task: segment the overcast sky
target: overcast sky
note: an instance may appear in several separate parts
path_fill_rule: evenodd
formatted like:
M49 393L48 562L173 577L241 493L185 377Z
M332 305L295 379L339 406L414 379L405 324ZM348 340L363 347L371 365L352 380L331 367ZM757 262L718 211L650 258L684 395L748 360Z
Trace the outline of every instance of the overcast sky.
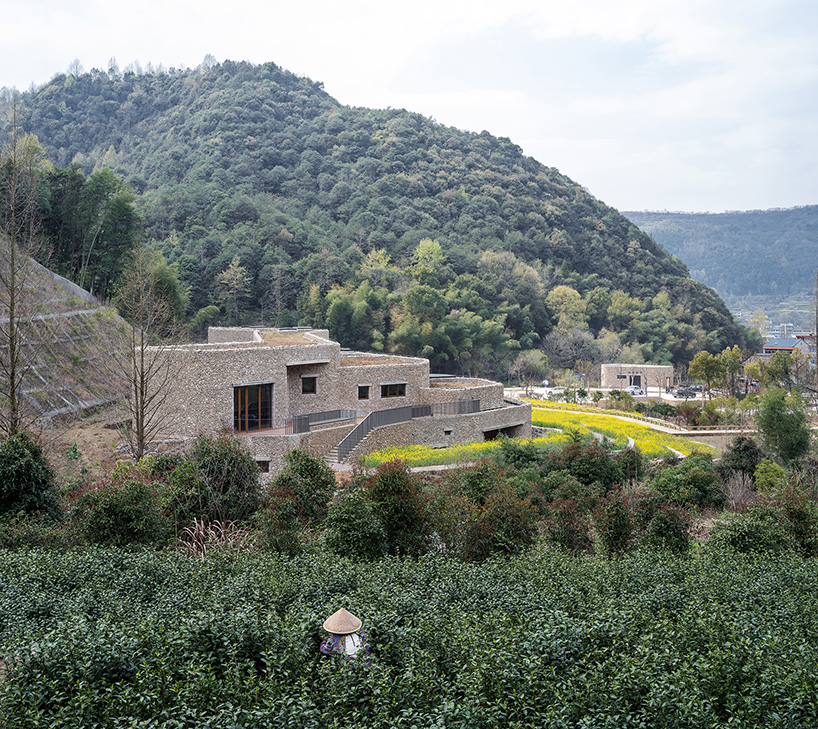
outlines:
M621 210L723 211L818 204L818 4L813 0L419 0L413 2L233 0L229 2L160 0L125 3L96 0L4 0L0 24L0 85L24 89L44 83L78 59L85 69L106 68L113 56L121 69L135 61L170 67L196 67L208 53L220 60L270 61L321 82L342 105L407 108L451 126L509 137L528 154L570 176L603 201Z

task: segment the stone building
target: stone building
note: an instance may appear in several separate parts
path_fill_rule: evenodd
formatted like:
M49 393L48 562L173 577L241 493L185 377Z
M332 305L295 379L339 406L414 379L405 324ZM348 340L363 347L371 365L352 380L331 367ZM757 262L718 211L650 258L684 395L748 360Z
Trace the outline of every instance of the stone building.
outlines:
M286 451L299 447L332 460L354 461L358 456L393 445L414 444L437 446L491 439L501 433L511 436L531 435L531 408L527 402L505 399L501 383L475 378L439 377L431 376L427 359L347 351L330 339L326 329L210 328L207 343L164 348L162 356L170 357L176 375L162 415L172 423L164 435L169 440L186 440L204 432L230 429L246 441L263 471L276 472Z
M601 365L601 388L622 390L631 385L641 387L647 392L651 389L663 391L673 384L673 367L669 365L623 364L614 363Z

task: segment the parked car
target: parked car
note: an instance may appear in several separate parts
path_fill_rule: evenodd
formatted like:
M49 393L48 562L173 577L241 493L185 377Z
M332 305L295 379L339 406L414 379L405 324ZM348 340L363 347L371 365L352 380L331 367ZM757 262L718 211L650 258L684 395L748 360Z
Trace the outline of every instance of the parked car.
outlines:
M635 385L631 385L625 388L625 392L633 396L640 396L644 394L643 389L639 386Z
M688 399L697 397L697 392L691 388L687 387L680 387L675 389L672 393L674 397L679 398Z

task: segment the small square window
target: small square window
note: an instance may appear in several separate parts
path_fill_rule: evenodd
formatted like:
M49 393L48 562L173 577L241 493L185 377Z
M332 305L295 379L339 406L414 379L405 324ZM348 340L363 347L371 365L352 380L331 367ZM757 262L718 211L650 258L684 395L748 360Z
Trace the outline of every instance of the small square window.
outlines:
M265 460L257 460L256 462L260 472L263 473L269 473L270 468L270 462Z
M316 394L317 390L317 378L313 376L314 377L302 377L301 381L302 387L302 394Z
M369 399L369 395L370 387L368 386L358 386L358 400L365 400Z

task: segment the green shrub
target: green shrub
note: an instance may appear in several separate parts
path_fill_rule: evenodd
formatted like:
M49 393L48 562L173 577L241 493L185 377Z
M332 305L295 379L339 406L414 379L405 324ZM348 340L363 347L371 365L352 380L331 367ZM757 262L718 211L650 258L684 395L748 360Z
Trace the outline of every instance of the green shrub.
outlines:
M55 522L52 518L42 513L27 514L23 512L8 512L0 516L0 548L9 549L16 549L37 547L46 548L56 548L65 546L65 533L64 524Z
M590 532L591 523L587 513L573 499L557 499L549 505L547 516L543 523L544 534L547 542L554 545L567 552L574 554L591 551L593 547L593 542Z
M763 458L763 453L754 440L746 436L741 435L736 437L722 455L719 465L719 470L724 478L732 474L739 474L747 481L751 481L758 466Z
M753 475L757 489L762 494L773 495L786 488L788 481L788 473L785 468L767 459L762 459L756 467Z
M366 481L364 485L376 516L386 532L387 549L390 554L418 555L427 549L428 517L419 480L402 462L390 462L379 467L374 476Z
M295 479L291 476L283 479L277 479L269 488L257 511L253 515L252 520L261 548L271 551L293 554L303 549L309 538L305 525L300 518L295 491L292 487L292 483Z
M752 505L743 513L731 513L724 516L713 525L707 545L709 549L741 553L770 554L780 553L790 549L791 543L786 531L781 514L775 509L765 505Z
M650 485L668 501L680 505L693 504L701 506L708 505L723 505L724 495L721 489L721 479L709 455L695 454L677 463L666 466L657 472Z
M611 556L619 556L631 550L633 545L633 528L629 512L623 494L619 491L611 491L597 506L593 515L593 522L601 552Z
M7 438L0 445L0 514L22 511L29 514L39 511L43 512L56 519L60 514L60 508L53 470L47 461L42 447L34 436L23 430Z
M655 414L665 418L674 418L677 414L676 407L668 403L661 401L657 401L651 400L649 408L649 414Z
M795 551L804 557L811 557L818 556L818 506L815 501L804 494L794 489L787 489L780 498L777 505L785 519L785 528L791 540Z
M428 509L430 528L433 534L440 542L441 551L453 557L464 559L466 555L466 546L470 525L474 520L479 506L465 495L457 482L447 478L442 478L436 487L431 490Z
M661 495L654 491L640 491L629 498L629 510L631 514L632 522L634 530L638 533L643 532L659 509L668 503Z
M203 435L196 438L187 456L193 467L193 473L188 468L184 472L184 480L180 476L177 492L185 494L190 500L179 505L188 520L196 516L205 518L210 521L246 521L258 507L260 495L258 466L248 448L232 434L222 433L215 436Z
M680 507L666 504L662 504L656 510L642 532L638 536L639 545L653 549L657 549L679 555L687 553L690 546L690 535L691 519L689 514Z
M483 504L490 494L497 488L498 484L506 482L507 478L507 473L504 467L487 458L483 458L473 465L451 470L445 475L444 480L456 483L457 487L470 499L479 504Z
M340 556L356 559L376 559L385 553L387 545L386 533L364 491L353 486L340 492L330 504L322 538L325 545L330 551Z
M505 464L518 469L527 466L539 464L543 459L543 450L535 445L531 440L513 439L502 436L498 438L499 446L499 452L498 457L501 463Z
M623 481L641 481L645 476L648 470L648 465L646 460L637 448L630 447L613 456L618 464L621 471Z
M579 481L568 473L568 478L563 481L559 486L552 491L552 496L554 500L571 500L575 502L581 510L587 514L591 513L597 506L604 490L598 483L586 484Z
M565 446L559 456L559 461L562 467L567 470L581 482L587 485L595 483L601 484L605 492L623 480L623 475L619 463L602 447L596 442L587 445L580 443L570 443Z
M278 483L291 491L295 500L295 507L298 520L305 525L314 525L319 523L327 516L328 504L335 490L335 474L323 458L316 457L301 449L295 449L286 453L284 457L285 467L273 483L274 489Z
M468 526L464 557L470 560L481 560L493 554L511 554L518 553L532 544L536 533L536 509L519 497L509 485L500 485L489 495L477 510Z
M785 465L789 464L806 454L809 448L811 436L806 411L806 403L803 397L795 391L790 396L781 388L772 388L763 393L756 417L756 424L761 433L766 450L774 455L776 459Z
M71 522L72 530L82 540L90 543L123 546L166 542L172 534L172 521L163 507L162 484L151 480L149 476L133 467L127 470L121 469L107 480L92 485L72 495Z

